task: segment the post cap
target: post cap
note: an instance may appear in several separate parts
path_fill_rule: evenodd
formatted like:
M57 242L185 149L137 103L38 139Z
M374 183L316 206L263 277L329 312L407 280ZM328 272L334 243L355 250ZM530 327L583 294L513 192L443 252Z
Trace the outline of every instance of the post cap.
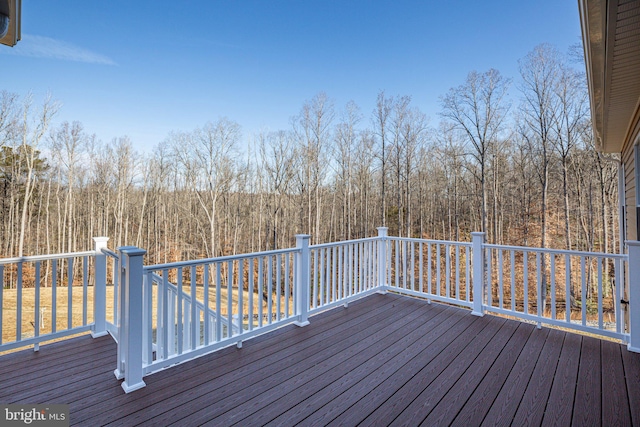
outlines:
M126 246L118 248L118 252L119 251L129 256L138 256L146 254L147 250L139 248L135 246Z

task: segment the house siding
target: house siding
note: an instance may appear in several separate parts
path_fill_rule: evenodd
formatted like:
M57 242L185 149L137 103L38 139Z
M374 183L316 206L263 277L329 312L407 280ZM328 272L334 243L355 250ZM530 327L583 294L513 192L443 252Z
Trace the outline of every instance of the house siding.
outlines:
M636 193L635 177L636 171L633 145L629 147L626 151L622 153L622 161L624 165L625 177L624 176L625 188L625 238L628 240L637 240L636 198L635 191Z
M636 179L637 171L635 155L635 147L638 142L638 135L640 131L640 120L638 120L638 114L634 114L634 125L630 127L630 131L624 145L621 155L621 160L624 166L625 198L625 238L628 240L640 240L640 236L638 236L638 210L637 208L640 203L637 199L636 194L636 190L637 184Z

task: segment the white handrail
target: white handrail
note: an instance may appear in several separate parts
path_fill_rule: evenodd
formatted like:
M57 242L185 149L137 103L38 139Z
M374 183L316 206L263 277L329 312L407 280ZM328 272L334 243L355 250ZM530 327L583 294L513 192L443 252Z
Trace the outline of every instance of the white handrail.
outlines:
M10 258L6 258L0 259L0 265L12 264L19 263L29 262L44 261L58 259L65 259L82 257L87 256L95 256L97 251L84 251L82 252L75 252L59 254L41 255L29 256Z
M443 240L430 239L416 238L403 237L393 236L389 236L385 238L389 240L394 240L410 242L420 242L434 244L444 244L462 246L469 247L473 246L471 242L466 242Z
M617 259L628 260L628 254L613 254L598 252L593 252L547 248L528 247L507 245L489 244L483 244L484 248L504 250L510 250L534 252L548 253L564 255L586 256L593 257Z
M339 246L343 246L356 243L376 241L379 240L379 237L372 237L368 238L357 239L342 241L325 243L312 245L309 246L310 249L320 249Z
M291 249L271 250L272 251L257 252L246 254L232 255L196 260L182 261L162 264L150 265L144 267L145 272L166 269L171 269L183 267L188 267L206 264L212 264L222 262L241 260L263 256L267 256L281 254L293 253L297 252L297 248L289 248Z

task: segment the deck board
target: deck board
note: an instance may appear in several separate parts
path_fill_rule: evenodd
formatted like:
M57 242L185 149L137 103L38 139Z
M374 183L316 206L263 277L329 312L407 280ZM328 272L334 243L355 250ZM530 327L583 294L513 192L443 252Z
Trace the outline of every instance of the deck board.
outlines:
M49 364L52 358L69 359L65 357L69 347L68 342L73 339L74 346L79 354L87 352L92 353L96 352L99 347L103 345L108 346L112 344L112 340L93 340L87 335L68 339L42 345L41 348L46 348L46 352L27 350L19 351L0 356L0 358L3 362L0 368L0 374L4 378L10 378L22 372L26 369L36 370L43 365Z
M493 316L475 317L467 310L391 294L373 295L311 317L308 327L287 326L244 342L242 349L232 346L144 378L147 387L126 395L114 375L116 346L110 336L93 339L89 335L41 346L39 353L28 350L0 356L0 403L69 403L72 425L234 425L314 425L585 425L637 425L640 420L640 355L619 344Z
M601 423L601 408L603 396L601 386L601 363L600 340L590 337L583 337L581 354L579 364L578 380L576 386L572 424L575 425L588 425L589 421L597 420Z
M447 363L442 363L444 368L437 376L427 375L429 384L416 396L408 407L394 419L390 426L416 426L421 424L424 419L447 392L455 384L466 369L485 348L506 320L498 317L488 317L483 328L476 333L468 336L466 334L461 336L463 344L448 354L450 358Z
M246 403L251 407L252 414L245 408L237 408L221 417L220 421L228 424L237 423L243 425L268 421L272 414L285 405L287 400L294 399L300 399L302 396L340 379L344 380L347 375L353 377L355 372L359 374L365 374L363 369L357 370L370 361L375 361L369 367L369 372L373 372L381 360L387 360L391 353L405 348L410 340L400 334L386 335L385 330L388 326L378 332L383 333L384 338L380 339L374 334L366 347L359 345L353 348L350 354L337 348L341 355L337 358L323 360L327 369L316 371L321 375L304 378L311 376L306 372L291 388L288 384L289 381L296 380L295 376L276 387L274 394L264 394ZM420 304L415 310L403 317L395 315L390 319L394 329L398 326L409 331L416 324L426 322L437 314L437 310L424 310L424 305ZM217 419L211 419L208 424L215 425ZM292 418L286 417L287 422L296 423ZM274 405L275 401L280 400L280 405ZM250 415L254 416L250 419L246 419ZM342 383L343 388L348 384ZM276 411L269 411L273 407Z
M626 385L624 378L624 370L621 357L621 350L623 351L620 346L608 341L601 341L602 376L602 425L631 426L631 420L628 397L625 389Z
M458 413L462 408L473 392L487 374L499 356L501 351L511 338L519 325L514 322L505 322L501 327L500 333L496 335L496 339L492 341L474 361L464 374L439 401L431 412L423 421L421 425L448 425L452 423Z
M37 380L44 383L52 384L67 380L71 376L81 375L85 373L89 375L97 368L108 363L108 359L112 356L110 354L102 352L103 348L110 348L102 346L102 348L96 348L95 351L89 351L77 354L76 357L71 358L63 354L56 364L52 366L42 366L40 370L24 369L14 371L15 376L3 378L3 385L5 386L0 393L0 399L5 398L12 388L20 383Z
M452 423L454 425L465 426L479 424L484 418L491 407L521 352L535 329L531 324L520 323L508 342L503 348L500 354L487 374L485 375L480 384L473 392Z
M482 423L483 426L510 425L525 392L541 351L549 333L549 329L535 330L529 338L496 398L490 410L485 417Z
M406 364L413 360L433 338L442 336L442 329L447 329L451 332L451 324L458 324L461 319L455 312L444 312L445 318L439 317L442 326L432 329L432 325L425 325L433 331L425 332L418 330L418 334L424 334L414 345L401 346L400 350L393 358L376 358L375 364L371 364L369 371L364 373L361 380L357 382L347 389L339 390L335 386L324 392L323 406L318 406L316 411L302 421L301 425L325 425L330 423L339 425L358 424L357 420L346 420L339 417L351 414L355 415L360 409L354 406L360 402L372 408L372 403L377 397L374 391L380 391L380 385L391 378L396 378L397 372ZM354 377L353 373L348 373L346 377ZM409 343L413 342L413 337L409 337ZM336 398L331 399L332 395Z
M243 384L234 384L224 390L220 400L212 400L210 394L202 394L198 400L188 402L197 410L189 414L189 423L194 422L198 424L209 421L217 425L229 425L241 419L242 414L255 412L268 404L268 400L278 396L282 393L296 388L342 364L373 346L383 346L381 342L387 335L397 331L417 317L419 304L404 304L399 308L392 308L371 322L361 323L354 327L348 335L334 336L332 341L322 341L302 352L292 351L291 347L284 349L280 359L282 369L278 370L268 365L261 370L258 381L251 377ZM179 415L172 413L170 417L159 420L163 425L180 420ZM186 425L186 420L178 424ZM155 418L150 424L155 424Z
M454 313L456 309L441 306L434 309L422 311L420 318L414 321L415 327L400 339L385 348L373 357L363 352L347 364L341 365L339 369L333 369L313 382L308 383L279 397L275 404L244 419L246 423L254 423L261 420L269 425L275 425L286 422L297 424L340 395L355 387L360 388L367 377L376 371L382 365L390 367L401 365L399 358L410 358L415 351L424 347L424 343L445 332L448 318ZM282 409L287 407L282 404L291 399L297 399L301 402L283 413Z
M545 412L546 404L548 400L559 359L565 334L558 330L550 330L535 367L522 400L514 417L513 424L521 426L537 426L541 424Z
M573 334L565 334L562 348L554 376L549 397L547 401L547 407L542 422L543 425L558 425L563 426L570 425L572 418L576 386L582 342L582 336Z
M451 343L451 337L461 334L470 327L473 322L473 317L463 315L459 312L455 312L447 318L447 322L442 324L443 332L436 330L437 336L421 349L419 353L403 366L392 376L379 385L363 399L359 400L349 410L344 412L333 421L333 425L354 425L358 424L367 425L376 422L392 421L395 415L411 402L401 398L398 391L408 383L417 373L443 351ZM368 413L373 409L374 413Z
M242 351L230 346L206 357L207 364L202 359L191 361L181 365L180 369L170 369L145 378L148 386L134 393L132 398L126 397L116 391L110 402L122 412L133 414L130 421L140 423L179 407L194 397L205 395L209 405L216 399L216 392L224 398L227 386L239 378L246 376L253 381L258 381L250 377L269 366L273 372L273 363L287 363L281 352L287 350L312 355L313 347L325 342L341 331L341 326L352 328L366 322L374 322L380 318L389 317L388 311L393 309L396 297L374 301L364 301L360 304L351 304L348 310L335 310L319 315L316 328L301 328L290 326L245 342ZM101 414L95 412L100 409L94 405L89 411L82 410L77 414L80 420L89 419ZM108 413L103 415L107 421L117 420L121 414ZM152 405L159 406L155 411L145 411ZM113 425L127 425L126 421ZM347 311L354 315L348 316Z

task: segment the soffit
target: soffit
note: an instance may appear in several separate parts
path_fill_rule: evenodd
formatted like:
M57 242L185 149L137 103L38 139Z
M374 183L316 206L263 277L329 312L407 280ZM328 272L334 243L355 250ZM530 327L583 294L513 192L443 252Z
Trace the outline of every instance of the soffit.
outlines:
M587 65L593 125L597 136L599 149L606 152L620 152L628 139L632 137L631 132L632 126L637 119L638 102L640 98L640 0L580 0L579 4L585 49L585 58Z

